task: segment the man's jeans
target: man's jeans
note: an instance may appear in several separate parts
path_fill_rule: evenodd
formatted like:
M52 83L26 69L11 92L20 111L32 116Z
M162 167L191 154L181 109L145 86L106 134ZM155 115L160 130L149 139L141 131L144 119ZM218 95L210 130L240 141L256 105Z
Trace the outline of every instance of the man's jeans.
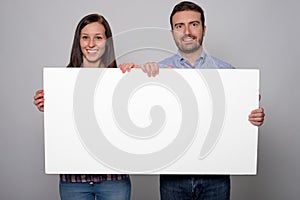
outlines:
M161 200L230 200L230 177L227 175L160 175L160 188Z
M94 199L101 200L130 200L130 196L131 186L130 179L129 177L127 178L122 180L110 181L104 181L97 183L93 182L81 183L60 182L59 187L61 200L96 200Z

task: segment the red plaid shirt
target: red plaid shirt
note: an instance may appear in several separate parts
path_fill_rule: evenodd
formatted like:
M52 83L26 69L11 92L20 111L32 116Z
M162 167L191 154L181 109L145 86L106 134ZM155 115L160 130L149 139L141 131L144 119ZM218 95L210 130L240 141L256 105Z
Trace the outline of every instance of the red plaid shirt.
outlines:
M73 182L77 183L90 182L95 182L108 181L121 180L128 177L130 175L124 174L61 174L60 176L60 180L63 182Z

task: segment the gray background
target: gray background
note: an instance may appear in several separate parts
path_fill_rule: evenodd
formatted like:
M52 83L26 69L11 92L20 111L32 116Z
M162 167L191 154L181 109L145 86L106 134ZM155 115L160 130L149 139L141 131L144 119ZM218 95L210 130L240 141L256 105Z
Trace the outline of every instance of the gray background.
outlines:
M30 200L40 199L47 200L58 199L58 177L54 175L44 175L44 166L43 114L38 112L32 103L32 98L36 90L42 87L42 70L44 66L65 66L68 62L74 30L79 20L86 14L96 12L102 13L109 21L115 35L124 31L140 27L154 27L169 28L168 20L171 9L178 1L163 1L159 0L145 1L135 0L119 1L115 0L105 1L67 0L63 1L27 0L2 0L0 4L1 35L0 40L1 71L0 76L1 97L0 154L0 200L17 200L21 199ZM299 121L299 110L300 94L295 81L299 76L299 39L300 31L297 13L300 3L296 0L248 0L244 1L236 0L223 1L219 0L196 1L203 6L206 12L207 24L207 34L205 38L205 47L209 53L232 64L238 68L257 68L261 70L261 92L262 96L261 105L265 108L267 116L264 125L259 129L258 172L257 176L232 176L232 199L254 200L253 199L263 200L267 199L278 200L286 199L293 200L299 199L300 163L298 156L300 148ZM158 181L157 176L132 176L132 199L154 200L158 198ZM150 30L148 37L148 41L159 41L168 45L169 41L152 35ZM144 61L161 59L158 55L149 54ZM129 55L121 61L143 62ZM129 50L132 40L124 43ZM172 44L173 52L176 47Z

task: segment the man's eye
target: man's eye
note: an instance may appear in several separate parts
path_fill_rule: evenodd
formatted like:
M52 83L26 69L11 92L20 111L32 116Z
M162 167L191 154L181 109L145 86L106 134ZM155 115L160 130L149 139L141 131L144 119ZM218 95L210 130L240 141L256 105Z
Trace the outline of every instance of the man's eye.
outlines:
M178 29L182 29L183 26L181 25L176 25L175 28Z
M194 27L196 27L200 24L196 22L192 23L193 28Z

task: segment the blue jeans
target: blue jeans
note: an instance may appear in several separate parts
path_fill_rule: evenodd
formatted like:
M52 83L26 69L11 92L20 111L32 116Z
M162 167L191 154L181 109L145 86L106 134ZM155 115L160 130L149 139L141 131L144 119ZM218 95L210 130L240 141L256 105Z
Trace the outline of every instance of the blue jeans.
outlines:
M230 200L230 177L227 175L160 175L160 190L161 200Z
M104 181L97 183L96 182L78 183L64 182L60 181L59 188L61 200L117 200L130 200L130 196L131 186L130 178L129 177L121 180L111 181Z

